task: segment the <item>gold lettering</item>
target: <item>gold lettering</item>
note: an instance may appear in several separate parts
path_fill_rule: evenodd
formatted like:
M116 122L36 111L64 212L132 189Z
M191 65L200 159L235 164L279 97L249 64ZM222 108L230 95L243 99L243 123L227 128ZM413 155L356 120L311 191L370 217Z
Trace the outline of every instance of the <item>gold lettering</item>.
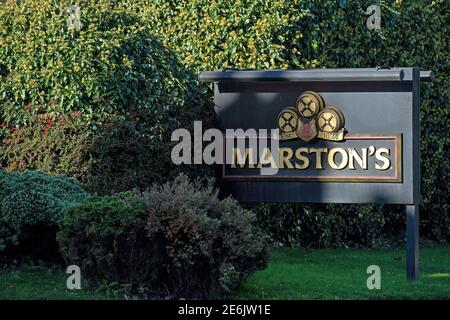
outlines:
M263 149L258 166L256 167L261 168L265 165L270 164L271 169L272 168L276 168L276 164L274 160L271 152L269 148L263 148Z
M232 168L236 168L236 163L242 168L244 167L248 159L249 168L255 168L255 163L253 157L253 149L251 148L247 148L246 147L244 156L242 156L239 148L233 148L232 151L232 159L231 166Z
M343 169L347 166L348 162L348 156L346 151L342 148L334 148L330 150L328 154L328 162L331 168L339 170ZM336 153L340 153L342 158L341 163L338 165L335 163L334 158L336 154Z
M309 154L310 153L316 153L316 169L323 169L322 162L322 153L325 153L329 150L326 148L310 148Z
M381 148L376 150L375 155L376 159L382 162L384 164L380 165L377 163L375 163L375 168L378 170L387 170L390 166L390 159L387 157L382 155L382 154L386 154L388 155L390 154L390 150L386 148Z
M280 148L279 150L280 168L285 168L285 166L290 169L294 168L290 160L293 156L293 152L291 148Z
M349 160L349 169L354 170L355 170L354 162L356 161L358 164L363 170L367 170L367 148L362 148L362 155L361 157L355 149L356 148L348 148Z
M324 169L322 157L325 154L330 168L336 170L341 170L347 168L350 170L355 170L360 168L363 170L368 170L368 158L370 149L366 148L360 148L361 152L354 147L344 148L309 148L303 147L295 149L295 159L293 162L294 154L294 149L289 147L279 148L279 169L296 169L303 170L308 168L313 160L311 155L315 154L315 169ZM277 164L270 149L266 147L262 149L259 159L253 148L246 148L244 154L242 148L232 148L231 168L242 168L246 167L250 169L268 167L277 168ZM386 148L374 149L375 163L375 169L380 170L388 170L391 166L390 149ZM336 154L340 154L340 159L336 162Z
M295 164L295 168L298 169L306 169L309 167L310 163L309 158L306 156L302 155L302 153L308 153L308 148L298 148L295 153L295 156L298 160L302 162L302 164L296 163Z

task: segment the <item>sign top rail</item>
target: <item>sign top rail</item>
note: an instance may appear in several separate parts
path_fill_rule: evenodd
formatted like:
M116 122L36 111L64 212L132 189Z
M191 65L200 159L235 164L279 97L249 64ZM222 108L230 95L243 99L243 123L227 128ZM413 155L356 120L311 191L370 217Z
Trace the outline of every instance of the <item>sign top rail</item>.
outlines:
M266 81L307 82L339 82L343 81L358 82L387 81L413 81L413 68L353 68L351 69L320 69L298 70L268 70L228 69L212 71L204 71L199 73L198 78L199 82L261 82ZM435 78L431 71L420 71L420 81L431 81Z

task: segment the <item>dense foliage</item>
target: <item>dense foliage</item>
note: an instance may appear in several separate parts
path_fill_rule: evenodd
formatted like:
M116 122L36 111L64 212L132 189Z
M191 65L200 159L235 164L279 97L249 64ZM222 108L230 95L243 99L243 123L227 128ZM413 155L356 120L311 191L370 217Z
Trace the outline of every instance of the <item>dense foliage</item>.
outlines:
M27 255L37 258L49 257L54 258L56 246L56 240L55 236L58 223L66 209L80 201L88 195L74 179L61 176L51 176L41 172L10 173L0 170L0 250L2 258L9 259Z
M100 120L107 116L118 113L132 113L143 108L151 112L155 119L154 135L159 135L164 128L160 127L178 121L174 116L184 104L185 99L191 99L190 92L196 89L192 84L192 76L177 63L166 49L160 45L151 32L152 25L143 23L140 14L118 5L116 1L83 1L81 5L81 30L69 28L67 9L72 5L71 1L44 0L44 1L24 1L18 4L12 1L0 7L0 61L5 71L0 83L1 111L2 122L8 125L20 125L29 123L32 116L41 113L51 114L57 116L70 111L80 111L86 121Z
M221 69L225 67L250 68L280 68L414 66L433 71L437 77L433 83L421 85L421 169L422 173L421 232L425 236L442 241L450 241L448 129L450 91L448 1L404 0L379 2L382 13L381 31L369 30L366 25L366 8L376 1L294 0L239 0L233 1L181 0L88 0L79 2L82 26L79 31L67 28L69 1L44 0L39 2L27 0L0 5L0 117L2 122L0 152L1 166L13 169L39 169L54 173L66 173L89 183L92 190L102 193L111 193L133 187L145 188L154 181L160 181L175 175L179 169L169 162L170 134L175 127L191 128L192 120L212 120L212 93L208 86L196 84L194 74L201 70ZM274 206L270 210L262 208L262 216L270 212L269 217L281 217L276 222L286 226L292 239L300 239L305 227L293 229L290 220L304 226L311 225L311 217L317 216L319 235L309 238L314 245L330 244L336 241L341 244L361 244L372 243L384 235L401 235L404 228L404 210L397 206ZM35 117L41 117L57 123L58 117L77 114L77 130L65 130L60 143L58 125L45 132ZM346 233L337 239L330 238L331 226ZM120 137L133 137L134 141L128 146ZM119 116L119 131L115 130L112 120ZM130 158L138 164L129 169ZM330 239L325 242L314 239Z
M450 166L448 152L450 141L448 130L450 95L450 62L448 53L450 46L448 20L450 7L448 1L440 0L431 2L421 0L378 2L381 7L382 17L381 31L369 30L366 25L366 8L375 1L293 0L265 1L261 0L227 2L202 0L184 1L157 0L152 2L148 15L162 43L176 52L178 59L197 72L201 70L221 69L228 66L240 68L307 68L316 67L339 68L353 68L383 66L417 66L435 72L436 78L432 84L421 84L421 186L422 190L421 213L421 232L425 236L442 241L450 241L449 174ZM318 215L314 220L321 226L313 232L324 231L312 242L316 245L322 245L320 239L331 237L327 221L344 224L332 228L345 229L344 233L355 240L348 241L338 235L337 243L367 243L366 236L377 238L380 231L386 235L399 234L404 230L405 220L404 208L397 206L287 206L273 206L271 212L282 220L273 219L288 228L291 238L302 238L300 228L293 229L287 221L297 220L303 225L311 225L310 216ZM364 223L372 229L361 238L359 219L346 219L355 215L366 221L375 221L373 225ZM333 244L332 240L324 243Z
M32 123L18 128L11 129L3 140L0 149L0 167L2 166L9 171L39 170L55 174L63 174L77 178L82 179L91 171L92 157L90 157L90 152L91 138L88 133L88 127L82 120L79 113L72 113L59 116L52 120L51 116L45 115L39 115L32 117Z
M200 175L211 175L212 167L190 165L175 167L170 159L173 143L152 141L150 129L143 123L134 123L121 119L116 119L100 127L99 131L90 144L88 153L90 157L89 169L84 182L90 192L104 195L135 189L144 190L152 186L155 181L160 182L167 181L176 177L182 171L192 177Z
M142 294L155 298L169 297L174 298L204 298L221 297L228 294L235 289L243 278L259 268L265 267L267 260L265 237L255 225L255 216L230 198L219 200L210 183L205 187L190 183L186 176L179 176L174 181L159 187L155 186L143 193L123 193L113 196L91 197L68 210L62 222L62 229L58 234L58 239L62 253L67 263L79 265L83 272L93 286L106 285L115 285L126 292Z
M69 15L66 10L73 3L47 0L5 4L0 7L0 62L3 71L0 80L0 114L2 143L0 147L0 159L2 166L10 170L40 169L47 172L68 174L88 183L90 189L100 193L112 193L125 190L130 186L146 188L156 180L177 175L169 160L171 145L170 136L173 129L180 127L190 128L194 119L212 117L203 116L201 90L195 83L192 73L182 66L171 53L169 49L163 47L155 37L150 24L142 22L142 12L131 10L127 5L112 1L83 1L81 5L81 30L70 29L67 23Z
M400 214L392 214L392 206L384 206L371 204L355 206L341 205L305 205L297 204L293 205L283 204L278 205L266 204L254 208L258 217L261 227L270 234L274 243L293 246L312 247L322 248L327 247L379 247L404 245L405 218Z

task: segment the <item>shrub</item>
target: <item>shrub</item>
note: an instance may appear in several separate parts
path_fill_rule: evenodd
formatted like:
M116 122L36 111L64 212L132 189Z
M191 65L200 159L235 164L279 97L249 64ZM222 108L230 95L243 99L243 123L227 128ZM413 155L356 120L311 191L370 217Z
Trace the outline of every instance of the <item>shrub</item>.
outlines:
M33 259L45 257L53 259L57 248L55 238L58 222L66 209L83 199L87 194L77 182L70 178L62 176L50 176L40 172L12 173L0 171L0 250L2 257L8 260L30 255Z
M0 120L2 124L0 151L1 166L13 170L40 170L54 174L67 174L87 183L90 188L101 194L123 191L130 187L146 188L154 182L174 175L177 169L169 160L172 143L170 137L173 130L178 127L191 128L193 120L205 119L205 130L213 109L205 110L204 89L197 86L194 75L180 64L168 48L163 47L153 33L153 27L142 13L144 2L96 1L80 2L82 25L81 30L70 30L67 25L68 14L66 10L74 3L70 1L45 0L38 3L34 1L9 2L0 6ZM137 161L130 167L131 160Z
M40 113L55 113L60 116L62 113L79 111L86 121L94 121L113 114L122 114L143 108L152 112L156 121L162 119L159 126L152 128L155 135L176 120L171 114L183 107L187 94L196 90L190 83L191 77L151 35L151 25L143 22L139 12L134 12L114 1L105 0L85 1L81 4L82 26L80 30L71 30L66 22L70 15L65 11L74 3L70 1L45 0L38 2L28 0L17 3L13 1L0 6L0 60L7 70L0 83L0 102L3 106L1 112L2 120L9 125L20 125L30 122L30 117Z
M86 181L89 190L98 194L112 194L129 190L137 187L144 188L151 186L154 181L161 178L158 174L162 171L170 171L164 170L160 167L170 165L170 162L161 162L161 156L157 154L162 150L161 146L151 142L150 138L150 134L145 127L141 128L126 120L116 120L102 126L99 134L94 137L91 150L90 155L93 160Z
M93 286L99 286L105 281L110 284L119 284L126 292L140 293L155 298L167 297L176 298L202 298L221 297L228 294L237 287L241 279L257 269L265 267L267 260L267 251L265 237L255 226L255 216L230 198L219 200L210 182L202 188L199 183L190 183L186 176L182 175L161 186L154 186L146 192L133 194L127 193L103 197L91 197L69 209L62 222L62 229L58 234L58 239L62 253L68 264L78 264Z
M3 142L0 146L0 166L10 171L15 171L38 170L55 174L62 174L71 176L81 180L85 179L91 168L92 158L89 153L92 138L89 134L89 130L80 117L80 113L72 113L60 116L52 115L39 115L32 118L32 124L22 126L18 128L10 129L4 127L1 134Z
M119 284L137 286L151 278L155 267L151 258L156 254L153 243L146 240L145 233L146 216L143 203L129 203L125 200L130 197L131 193L123 193L112 196L91 196L68 210L61 223L61 230L57 235L61 253L68 264L75 264L81 267L83 274L94 286L108 280L111 285L115 283Z

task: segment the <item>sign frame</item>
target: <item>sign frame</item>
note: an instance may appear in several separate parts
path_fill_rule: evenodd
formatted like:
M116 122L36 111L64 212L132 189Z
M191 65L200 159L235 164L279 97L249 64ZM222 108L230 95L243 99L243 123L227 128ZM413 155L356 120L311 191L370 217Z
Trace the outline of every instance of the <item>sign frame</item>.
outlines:
M344 201L338 202L340 196L303 198L299 202L348 203L394 203L406 205L407 265L407 280L415 280L419 278L419 212L420 190L420 151L419 140L420 81L431 81L435 78L431 71L421 71L417 67L411 68L367 68L345 69L283 70L266 70L242 71L235 69L229 70L200 72L199 82L214 82L215 108L217 119L217 126L222 130L236 128L246 129L251 127L250 112L255 118L254 129L275 127L267 121L265 113L272 117L283 108L293 104L293 96L308 90L324 94L325 100L332 100L332 104L345 108L346 103L356 110L353 98L358 100L361 96L377 100L371 106L381 106L380 110L388 115L385 122L390 123L392 117L401 124L398 131L388 130L401 136L402 172L404 180L396 182L406 188L390 188L392 192L397 193L398 197L388 197L385 193L380 201L366 194L359 200L352 196ZM293 196L282 199L273 196L275 189L274 182L260 182L262 178L250 182L240 181L229 182L226 178L221 181L224 188L241 201L291 202L301 189L298 184L290 184L285 190L293 192ZM362 186L362 183L347 182L354 188L333 189L332 185L343 186L342 183L313 181L301 183L316 187L321 183L330 188L333 195L336 191L345 194ZM386 123L380 123L381 118L367 108L361 108L381 124L379 131L374 127L367 133L382 134L386 131ZM365 131L360 129L356 123L363 122L361 118L353 117L349 130L349 134L360 134ZM382 185L386 183L365 182L363 187ZM408 119L401 118L396 108L400 108ZM237 112L245 113L244 120L238 118ZM280 181L277 187L287 185L285 181ZM259 107L256 102L265 106L266 110ZM376 186L369 191L377 192Z

